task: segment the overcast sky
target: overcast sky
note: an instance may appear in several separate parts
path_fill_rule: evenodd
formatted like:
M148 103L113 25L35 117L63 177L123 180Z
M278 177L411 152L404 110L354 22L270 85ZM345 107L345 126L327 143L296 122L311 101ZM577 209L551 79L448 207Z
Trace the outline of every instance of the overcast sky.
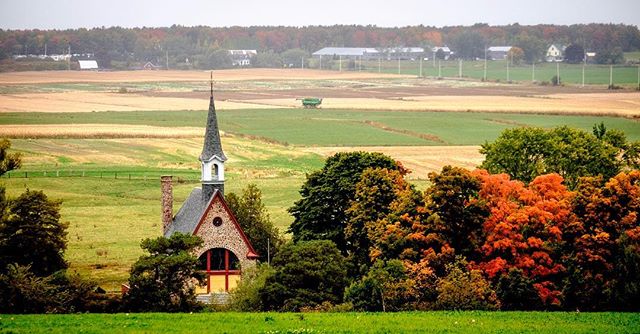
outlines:
M80 0L0 0L0 29L43 29L88 28L104 26L141 27L157 27L175 24L187 26L204 25L217 27L230 26L275 25L297 26L316 25L351 24L374 25L386 27L414 25L420 24L433 26L468 25L480 22L495 25L511 24L517 22L523 25L544 23L559 24L590 23L620 23L640 25L640 0L463 0L358 0L354 1L344 0L293 1L279 0L237 0L233 1L203 0L152 1L144 0L110 0L102 1Z

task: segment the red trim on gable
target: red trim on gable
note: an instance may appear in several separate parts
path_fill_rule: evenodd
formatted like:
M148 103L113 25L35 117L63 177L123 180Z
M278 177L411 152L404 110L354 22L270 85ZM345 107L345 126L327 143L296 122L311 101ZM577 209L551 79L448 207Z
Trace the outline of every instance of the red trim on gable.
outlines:
M255 251L252 245L248 239L237 221L235 215L229 208L224 198L220 192L216 190L199 220L198 224L194 230L193 235L196 235L212 207L217 197L222 204L223 208L227 212L235 226L236 230L238 231L249 251L246 255L248 259L255 259L259 257L259 256Z

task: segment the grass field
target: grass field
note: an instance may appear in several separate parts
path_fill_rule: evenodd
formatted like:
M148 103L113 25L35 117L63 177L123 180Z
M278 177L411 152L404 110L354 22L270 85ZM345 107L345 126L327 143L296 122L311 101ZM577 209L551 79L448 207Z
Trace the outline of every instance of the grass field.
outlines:
M423 312L389 313L224 313L169 314L93 314L71 315L0 315L0 333L43 333L52 334L73 332L78 333L185 333L208 332L238 333L450 333L637 333L640 329L640 316L636 313L576 313L554 312Z
M375 73L347 73L261 70L254 73L247 71L215 72L217 96L222 96L218 118L223 134L223 147L230 159L226 165L226 191L238 192L250 182L256 183L263 192L263 199L276 226L285 231L292 219L286 211L299 197L298 191L307 174L321 167L325 157L338 151L362 150L384 152L415 171L408 177L420 190L428 186L427 175L447 164L472 168L482 161L477 145L496 138L503 129L518 126L550 127L566 125L590 131L594 124L604 122L607 127L623 130L631 140L640 140L640 128L638 119L640 100L635 92L609 94L600 89L555 88L461 81L409 79L395 76L377 77ZM202 146L208 94L203 72L155 72L65 72L0 74L0 97L20 100L19 112L0 112L0 137L12 137L13 149L24 154L24 167L5 176L1 181L13 197L27 189L45 191L50 198L62 200L62 220L69 222L69 248L66 255L73 269L96 281L107 290L116 290L126 279L129 268L141 253L139 243L142 238L160 236L160 200L159 175L170 174L175 176L175 210L179 207L193 187L199 186L199 154ZM317 91L335 95L326 104L344 103L345 107L311 110L271 107L260 103L260 108L230 108L231 103L248 105L269 98L295 104L295 96L313 94ZM464 110L484 101L499 105L507 110L519 103L534 113L442 112L407 110L416 105L425 108L455 107ZM570 116L566 105L576 104L593 115ZM184 110L163 101L186 101L193 110ZM114 90L123 86L137 93L115 95ZM623 110L625 117L603 117L612 110ZM108 110L114 104L127 111L69 112L74 111ZM536 114L545 107L554 115ZM42 109L49 112L27 112ZM153 109L162 104L163 110Z
M325 109L308 110L300 109L226 110L218 114L221 130L231 133L262 138L281 143L299 146L377 146L426 145L478 145L495 139L504 129L517 126L536 126L548 128L565 125L590 131L594 124L602 122L608 127L624 131L630 140L640 140L640 121L632 119L611 117L489 113L382 111L375 112ZM179 127L201 127L206 121L206 111L141 111L133 112L59 113L0 113L0 125L21 124L115 124L112 132L122 131L126 137L126 127L118 128L117 124L176 128L177 135ZM0 129L0 135L10 134L13 128ZM92 130L89 125L86 131L89 138ZM153 135L143 131L143 135L129 134L135 136ZM183 131L192 133L198 130ZM46 131L40 136L47 136ZM56 137L54 132L50 137Z
M487 61L487 80L514 81L530 82L534 80L550 82L551 78L556 75L556 63L537 63L534 68L531 64L515 65L510 65L508 78L506 61ZM422 61L422 75L432 77L459 77L459 64L457 60L453 61L440 61L440 65L431 61ZM404 60L400 62L400 72L398 72L398 60L393 61L382 61L380 68L381 73L399 74L420 76L420 64L418 60L414 61ZM610 66L606 65L587 64L585 68L585 85L609 85ZM613 70L613 82L617 85L638 86L638 66L614 65ZM561 81L568 84L582 84L582 64L571 64L561 63L559 66ZM462 77L480 79L484 78L484 61L462 61ZM378 72L378 61L362 61L363 71ZM629 54L630 58L636 54ZM354 72L358 72L358 66Z

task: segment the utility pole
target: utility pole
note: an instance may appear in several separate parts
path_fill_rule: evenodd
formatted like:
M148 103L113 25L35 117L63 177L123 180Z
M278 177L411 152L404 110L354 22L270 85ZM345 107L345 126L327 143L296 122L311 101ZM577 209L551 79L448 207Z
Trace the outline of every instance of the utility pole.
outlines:
M557 81L557 85L560 85L561 84L560 73L559 66L559 62L556 62L556 73Z
M510 81L509 60L507 57L506 62L507 68L506 66L507 74L507 82L509 82Z
M71 55L70 50L70 43L68 46L68 56L67 61L68 65L68 69L70 72Z
M301 69L304 69L304 57L305 56L301 57Z
M166 55L165 53L166 57L166 70L169 70L169 65L168 54L168 50L166 50Z
M535 82L535 61L533 61L532 64L532 82Z
M585 72L586 60L583 60L582 73L582 83L581 87L584 88L585 84Z
M398 55L398 74L401 74L401 64L400 55Z
M44 55L46 59L47 53L47 45L45 42L44 47Z
M441 71L441 60L438 60L438 78L442 78Z
M319 69L322 70L322 55L319 55Z
M381 58L379 55L378 60L378 72L381 73Z
M341 73L342 69L342 55L340 55L339 58L339 70Z
M487 79L487 48L485 44L484 57L484 66L483 77L483 81L486 81Z
M419 77L421 78L423 75L423 69L422 64L423 58L424 57L420 56L419 69Z
M459 59L459 72L458 74L459 78L462 78L462 59Z
M435 48L431 50L433 50L433 66L435 69L436 65L436 53Z
M613 65L610 65L610 76L609 89L612 89L613 85Z

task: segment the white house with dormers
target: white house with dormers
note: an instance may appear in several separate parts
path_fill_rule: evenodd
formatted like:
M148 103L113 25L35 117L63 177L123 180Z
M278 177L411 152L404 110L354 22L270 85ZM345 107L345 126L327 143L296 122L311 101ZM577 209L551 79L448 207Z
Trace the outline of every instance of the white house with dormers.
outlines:
M545 58L547 62L560 62L564 61L564 52L566 48L567 47L559 44L552 44L547 50Z

